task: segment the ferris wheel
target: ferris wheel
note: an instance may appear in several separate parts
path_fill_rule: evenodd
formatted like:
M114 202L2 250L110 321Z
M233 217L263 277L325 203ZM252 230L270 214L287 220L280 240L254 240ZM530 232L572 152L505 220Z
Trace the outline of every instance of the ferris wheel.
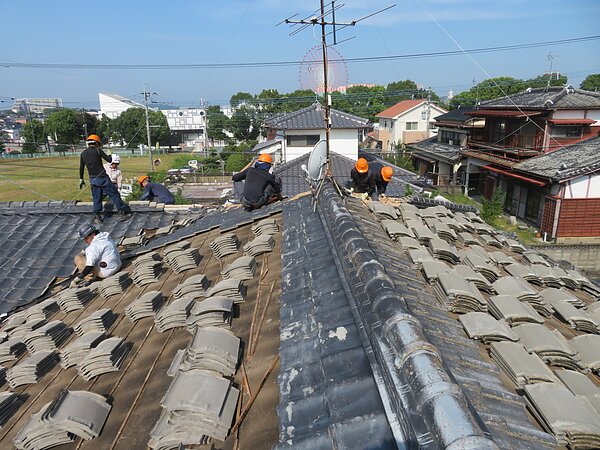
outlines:
M321 46L314 46L304 56L299 69L299 79L301 88L311 90L316 93L324 93L325 89L324 67L322 50ZM328 61L327 68L328 75L327 79L328 91L331 92L336 90L340 87L348 84L348 71L347 66L341 54L333 47L328 47L327 52L327 57Z

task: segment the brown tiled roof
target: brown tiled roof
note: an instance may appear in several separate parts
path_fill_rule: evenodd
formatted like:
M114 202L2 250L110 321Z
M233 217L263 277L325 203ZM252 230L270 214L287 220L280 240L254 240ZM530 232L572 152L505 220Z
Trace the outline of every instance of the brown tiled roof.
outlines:
M403 113L413 108L426 101L425 99L419 99L415 100L405 100L401 101L389 108L377 114L376 117L385 118L394 118Z

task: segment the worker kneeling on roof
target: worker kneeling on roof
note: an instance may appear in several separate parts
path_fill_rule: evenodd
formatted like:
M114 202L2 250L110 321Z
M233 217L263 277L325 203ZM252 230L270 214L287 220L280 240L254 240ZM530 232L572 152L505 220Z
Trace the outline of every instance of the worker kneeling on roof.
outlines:
M366 159L362 158L359 158L352 169L350 174L351 180L350 186L353 193L363 194L365 193L370 196L375 191L375 180L372 173L369 170L369 165Z
M259 208L274 201L282 199L281 193L282 189L282 184L279 178L269 172L273 162L271 154L264 153L259 155L257 162L238 173L233 175L232 180L237 183L245 180L241 201L247 211Z
M379 162L375 162L369 165L369 170L370 174L373 179L375 186L375 188L371 194L371 200L378 201L381 196L385 197L387 187L393 176L393 168L389 166L385 166Z
M142 196L138 199L141 200L155 201L156 198L160 202L169 205L173 205L175 201L174 195L163 185L158 183L152 182L147 175L143 175L138 178L138 182L143 189Z
M105 278L110 276L120 270L122 264L119 252L116 245L110 238L108 232L99 232L93 224L84 224L79 231L79 235L88 245L85 251L75 256L74 261L79 273L71 283L71 287L75 287L84 281L90 274L92 278Z

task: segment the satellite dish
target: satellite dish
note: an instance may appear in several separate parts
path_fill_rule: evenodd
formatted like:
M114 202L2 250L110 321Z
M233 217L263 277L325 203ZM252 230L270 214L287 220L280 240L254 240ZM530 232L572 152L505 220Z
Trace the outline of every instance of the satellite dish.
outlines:
M320 181L323 177L324 171L327 161L327 144L325 140L320 140L314 147L310 154L307 165L305 171L310 181Z

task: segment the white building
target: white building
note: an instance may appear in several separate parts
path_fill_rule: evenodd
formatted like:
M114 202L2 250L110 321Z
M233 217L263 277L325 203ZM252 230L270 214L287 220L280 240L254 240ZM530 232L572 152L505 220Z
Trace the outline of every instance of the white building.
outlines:
M425 99L419 99L417 100L404 100L383 111L376 116L379 120L379 128L376 133L372 137L376 140L381 142L381 149L384 151L391 151L399 144L408 144L421 141L431 137L438 132L434 125L434 118L448 111Z
M182 147L193 147L197 151L202 151L206 145L206 111L202 108L181 108L183 109L163 110L161 111L166 117L170 129L176 137L178 144Z
M131 108L135 108L144 107L144 105L131 100L116 94L103 93L99 93L100 110L98 115L100 119L104 115L111 119L115 119L123 112Z
M267 129L267 139L274 142L269 148L275 155L277 161L288 162L310 152L318 141L325 139L324 110L318 102L308 107L294 112L282 114L266 120L263 126ZM354 160L358 160L358 145L363 139L370 126L368 119L362 118L333 109L331 111L330 151L338 153ZM266 149L260 151L270 151Z
M59 108L63 106L62 98L17 98L14 103L11 110L15 113L32 113L39 114L43 113L46 109Z

